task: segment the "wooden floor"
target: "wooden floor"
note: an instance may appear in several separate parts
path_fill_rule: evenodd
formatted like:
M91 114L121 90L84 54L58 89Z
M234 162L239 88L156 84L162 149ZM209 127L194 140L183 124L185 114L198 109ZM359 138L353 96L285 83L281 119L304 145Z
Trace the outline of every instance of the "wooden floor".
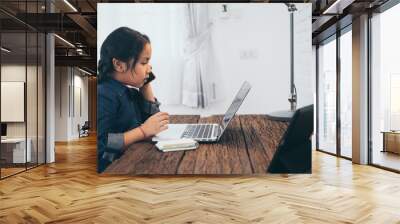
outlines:
M118 176L106 177L97 175L95 165L96 151L95 138L91 137L66 144L56 144L56 163L40 167L0 181L0 223L178 223L387 223L400 223L400 175L369 166L352 165L349 161L318 152L313 152L313 175L276 175L221 177L129 177Z
M2 178L5 177L15 174L19 172L25 171L26 170L25 167L21 168L17 167L19 168L1 168L1 176Z
M3 178L25 171L27 169L32 169L36 167L38 165L34 164L28 164L26 168L24 164L22 165L18 165L18 167L5 167L7 168L2 167L1 170L1 178Z
M398 154L390 152L383 152L376 150L373 155L373 163L379 165L393 169L398 170L400 170L400 154Z

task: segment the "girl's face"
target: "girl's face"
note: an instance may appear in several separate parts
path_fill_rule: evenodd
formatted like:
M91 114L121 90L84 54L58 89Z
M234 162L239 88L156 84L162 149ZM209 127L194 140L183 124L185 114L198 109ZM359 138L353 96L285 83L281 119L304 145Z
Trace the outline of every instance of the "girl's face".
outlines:
M148 42L144 47L140 55L138 60L133 68L128 71L130 78L130 82L129 84L138 88L142 87L149 74L150 73L152 68L149 62L151 58L152 51L151 46Z

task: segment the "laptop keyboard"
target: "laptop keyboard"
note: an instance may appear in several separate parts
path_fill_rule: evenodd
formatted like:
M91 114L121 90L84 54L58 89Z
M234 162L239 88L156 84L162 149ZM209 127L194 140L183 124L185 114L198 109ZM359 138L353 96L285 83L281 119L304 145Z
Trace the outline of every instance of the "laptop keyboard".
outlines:
M212 131L214 126L213 124L197 124L193 125L188 125L182 135L182 138L186 138L201 139L211 138Z

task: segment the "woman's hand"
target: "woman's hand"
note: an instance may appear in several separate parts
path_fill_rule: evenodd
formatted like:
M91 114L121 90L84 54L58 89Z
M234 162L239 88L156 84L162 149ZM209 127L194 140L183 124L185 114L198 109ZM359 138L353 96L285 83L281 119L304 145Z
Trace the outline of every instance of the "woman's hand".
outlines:
M168 113L164 112L158 112L147 119L143 125L141 126L146 137L151 136L153 136L164 130L168 129L169 117Z
M140 91L143 95L145 99L151 102L155 102L155 98L153 93L152 88L150 83L149 83L145 85L140 88Z

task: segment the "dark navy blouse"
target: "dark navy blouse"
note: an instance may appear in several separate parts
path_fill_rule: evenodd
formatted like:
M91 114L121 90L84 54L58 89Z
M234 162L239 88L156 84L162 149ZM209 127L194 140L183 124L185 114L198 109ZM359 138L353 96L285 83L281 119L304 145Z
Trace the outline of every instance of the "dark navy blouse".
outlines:
M160 111L159 108L160 103L156 100L156 102L151 102L145 99L143 95L135 88L130 88L116 80L112 79L108 79L98 84L97 91L98 96L97 100L98 104L97 109L97 140L98 172L103 172L106 167L122 155L124 144L123 133L139 126L145 122L150 116Z

